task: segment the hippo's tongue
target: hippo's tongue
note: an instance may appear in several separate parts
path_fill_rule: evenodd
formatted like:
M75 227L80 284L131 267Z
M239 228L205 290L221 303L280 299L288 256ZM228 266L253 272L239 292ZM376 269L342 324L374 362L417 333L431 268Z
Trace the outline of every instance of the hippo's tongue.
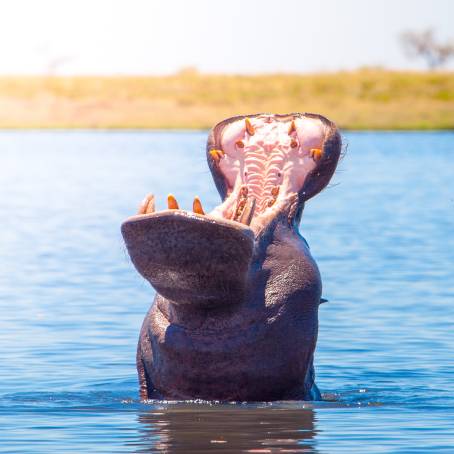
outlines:
M240 118L225 125L217 133L209 146L208 160L218 186L224 194L224 202L209 215L249 224L254 231L259 231L286 206L291 211L290 205L295 199L295 194L299 194L302 202L306 199L304 189L308 176L314 173L323 157L323 146L327 135L328 127L320 118L292 115L284 117L273 115L259 115L252 118Z

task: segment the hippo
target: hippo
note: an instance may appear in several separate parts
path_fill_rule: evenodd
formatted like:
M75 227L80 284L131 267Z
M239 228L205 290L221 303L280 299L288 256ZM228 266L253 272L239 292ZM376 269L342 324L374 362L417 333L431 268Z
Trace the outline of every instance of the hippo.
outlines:
M130 257L136 269L156 289L156 297L142 324L137 351L137 366L141 399L240 401L314 400L322 398L315 383L314 356L318 331L318 308L323 299L320 272L299 229L305 202L326 187L336 169L341 149L341 137L335 124L321 115L308 113L266 114L231 117L217 124L209 134L206 153L208 164L222 203L206 214L200 199L195 197L192 210L181 210L174 195L168 195L168 210L155 211L154 195L148 195L140 205L138 213L122 223L122 234Z

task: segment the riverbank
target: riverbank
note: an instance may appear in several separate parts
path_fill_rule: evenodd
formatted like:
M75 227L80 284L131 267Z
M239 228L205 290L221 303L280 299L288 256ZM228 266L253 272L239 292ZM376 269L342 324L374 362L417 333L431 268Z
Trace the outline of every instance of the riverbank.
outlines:
M201 129L208 128L221 119L238 114L261 112L282 112L304 111L320 113L336 121L342 129L454 129L454 72L399 72L369 69L349 72L292 75L288 74L247 76L223 75L207 75L185 70L173 76L148 77L0 77L0 128L100 128Z

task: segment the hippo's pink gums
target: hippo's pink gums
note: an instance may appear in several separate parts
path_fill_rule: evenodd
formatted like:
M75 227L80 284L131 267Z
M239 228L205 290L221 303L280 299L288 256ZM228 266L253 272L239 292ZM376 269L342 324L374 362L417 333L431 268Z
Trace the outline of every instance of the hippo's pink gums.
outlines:
M335 125L323 117L312 114L295 114L283 115L260 114L227 119L214 127L209 136L207 148L208 163L223 203L206 215L198 198L194 200L193 212L180 210L174 196L168 196L169 210L154 213L154 200L151 195L144 200L138 214L125 221L122 231L130 256L137 269L157 291L157 296L143 323L138 346L137 359L141 398L204 399L247 401L289 399L316 399L320 396L314 381L313 356L317 338L321 282L318 269L298 228L305 201L326 187L335 169L340 154L341 140Z

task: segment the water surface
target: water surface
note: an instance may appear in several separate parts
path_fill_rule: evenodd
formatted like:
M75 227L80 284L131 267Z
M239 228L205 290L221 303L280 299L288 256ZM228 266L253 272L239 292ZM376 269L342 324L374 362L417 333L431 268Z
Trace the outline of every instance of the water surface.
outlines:
M151 287L132 269L118 228L147 192L155 192L159 208L164 208L167 192L175 193L182 207L190 208L194 194L200 196L207 210L219 203L203 154L206 132L48 132L0 132L0 359L0 450L7 452L188 452L369 452L454 452L454 133L347 133L344 138L349 148L330 187L307 204L301 228L321 269L324 286L323 296L330 301L320 307L320 328L316 359L317 382L326 400L320 403L288 402L253 404L180 403L170 402L139 403L135 367L135 349L141 322L154 296Z

